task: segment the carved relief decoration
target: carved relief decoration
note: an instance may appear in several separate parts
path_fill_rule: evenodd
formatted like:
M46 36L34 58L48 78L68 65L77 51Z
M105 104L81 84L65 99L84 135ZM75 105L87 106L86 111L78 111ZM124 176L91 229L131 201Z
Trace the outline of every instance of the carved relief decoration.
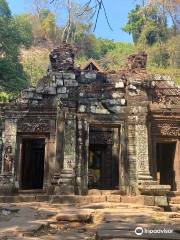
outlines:
M137 125L136 128L136 151L137 155L138 171L147 172L149 168L148 164L148 148L147 131L146 126L141 125Z
M6 148L5 146L4 157L4 172L10 172L12 171L13 159L12 148L11 146L7 146Z
M21 124L18 124L18 132L31 132L35 133L50 132L49 122L48 120L36 119L28 119L27 121L25 120L19 123Z
M175 88L174 89L157 89L159 88L155 89L154 90L152 93L153 98L153 102L155 102L165 104L171 104L178 105L180 101L180 95L179 97L180 92L179 92L180 90ZM172 93L167 91L169 90L169 91L171 90L172 92Z
M159 124L157 125L160 130L160 133L165 136L176 136L180 137L180 127L177 126L179 125L174 124L162 123L164 124Z

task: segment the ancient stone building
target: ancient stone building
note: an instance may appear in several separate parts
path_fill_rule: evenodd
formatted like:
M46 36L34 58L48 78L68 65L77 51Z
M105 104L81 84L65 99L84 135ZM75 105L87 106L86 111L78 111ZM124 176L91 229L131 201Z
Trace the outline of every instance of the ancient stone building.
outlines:
M46 76L41 79L36 88L30 88L23 90L20 98L13 102L0 105L1 118L0 133L0 194L12 195L21 192L41 190L48 195L65 195L70 194L87 195L89 189L119 190L119 194L136 195L149 195L166 197L168 191L180 191L180 145L179 141L180 137L180 90L168 76L152 75L146 72L147 55L143 52L129 57L126 65L116 74L109 74L98 70L98 66L92 61L82 70L74 67L74 52L70 45L64 44L50 52L50 59L51 65Z

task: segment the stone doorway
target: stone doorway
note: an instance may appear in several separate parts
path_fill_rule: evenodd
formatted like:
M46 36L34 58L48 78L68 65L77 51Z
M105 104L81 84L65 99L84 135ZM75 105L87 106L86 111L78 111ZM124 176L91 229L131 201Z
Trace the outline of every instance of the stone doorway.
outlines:
M114 142L115 130L112 128L96 127L92 127L90 128L89 137L89 148L88 171L88 185L89 189L100 189L109 190L118 189L119 187L119 153L115 154L115 140Z
M43 189L44 169L45 148L45 139L39 138L35 139L22 139L21 160L21 189L24 190Z
M176 186L175 177L176 179L174 166L175 158L176 146L176 142L165 142L163 143L157 143L156 146L156 155L157 173L157 180L159 180L160 184L170 185L171 186L171 190L174 191L176 190Z

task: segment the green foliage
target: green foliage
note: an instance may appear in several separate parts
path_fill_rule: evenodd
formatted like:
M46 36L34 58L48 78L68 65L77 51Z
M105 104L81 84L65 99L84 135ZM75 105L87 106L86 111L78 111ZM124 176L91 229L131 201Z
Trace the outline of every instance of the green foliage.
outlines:
M145 20L141 13L139 4L128 14L128 22L123 28L124 31L130 33L128 34L132 34L134 44L135 43L137 43L139 39L143 29L145 22Z
M26 73L29 85L34 86L36 86L39 79L43 77L46 73L48 67L49 59L49 50L44 48L38 48L33 47L27 50L25 49L22 50L21 55L24 72Z
M46 39L47 38L48 38L53 41L55 40L56 23L55 17L56 16L52 13L50 11L47 15L43 15L45 16L41 19L41 24L43 32L44 31Z
M117 42L119 43L114 43L114 48L106 53L105 57L101 60L101 62L104 68L108 70L114 70L116 71L120 69L120 68L127 60L128 55L134 53L135 49L134 45L129 43Z
M8 92L17 92L27 85L25 72L24 74L22 66L19 62L19 54L21 46L27 46L31 44L31 36L29 23L23 18L18 17L14 18L11 14L10 10L6 1L0 1L0 58L0 85L2 89Z
M180 68L180 35L176 35L178 36L174 36L169 39L166 43L166 48L169 54L169 59L170 65L171 67L177 69L175 68Z
M147 7L141 7L137 4L136 8L131 11L128 16L128 23L124 26L123 30L128 33L132 35L134 43L137 44L139 41L143 44L152 45L158 42L162 42L168 39L169 31L167 25L167 19L159 13L157 8L150 6L152 7L145 6Z
M32 24L31 26L30 20L30 16L27 14L21 14L23 15L15 16L14 19L14 27L18 33L20 38L21 44L25 47L30 47L32 45L33 41Z
M9 102L12 98L13 96L14 95L6 92L0 91L0 103L4 103Z
M6 18L6 19L11 17L11 11L6 0L0 0L0 17Z
M0 85L2 89L8 92L17 92L21 90L23 88L27 86L26 77L25 73L23 72L23 68L21 64L17 62L12 61L11 59L3 58L4 59L0 59Z

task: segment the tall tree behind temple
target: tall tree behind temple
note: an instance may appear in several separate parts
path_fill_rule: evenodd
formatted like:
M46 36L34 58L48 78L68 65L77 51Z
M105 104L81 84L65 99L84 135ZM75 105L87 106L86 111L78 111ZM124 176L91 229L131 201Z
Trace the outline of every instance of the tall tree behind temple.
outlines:
M123 30L128 33L132 35L134 43L136 44L139 42L144 43L142 44L152 45L158 42L163 42L168 39L169 30L167 26L167 19L166 17L159 14L158 9L154 6L148 6L142 7L138 5L129 13L128 18L128 23L124 26Z
M167 16L171 19L173 26L173 34L175 35L180 34L180 1L178 0L148 0L148 4L150 5L157 6L162 15Z
M26 77L23 71L22 65L19 63L19 59L20 47L22 46L26 47L31 45L31 28L30 24L12 16L8 5L6 0L0 0L0 82L1 90L8 91L18 91L23 88L26 84ZM28 33L27 31L28 28Z

